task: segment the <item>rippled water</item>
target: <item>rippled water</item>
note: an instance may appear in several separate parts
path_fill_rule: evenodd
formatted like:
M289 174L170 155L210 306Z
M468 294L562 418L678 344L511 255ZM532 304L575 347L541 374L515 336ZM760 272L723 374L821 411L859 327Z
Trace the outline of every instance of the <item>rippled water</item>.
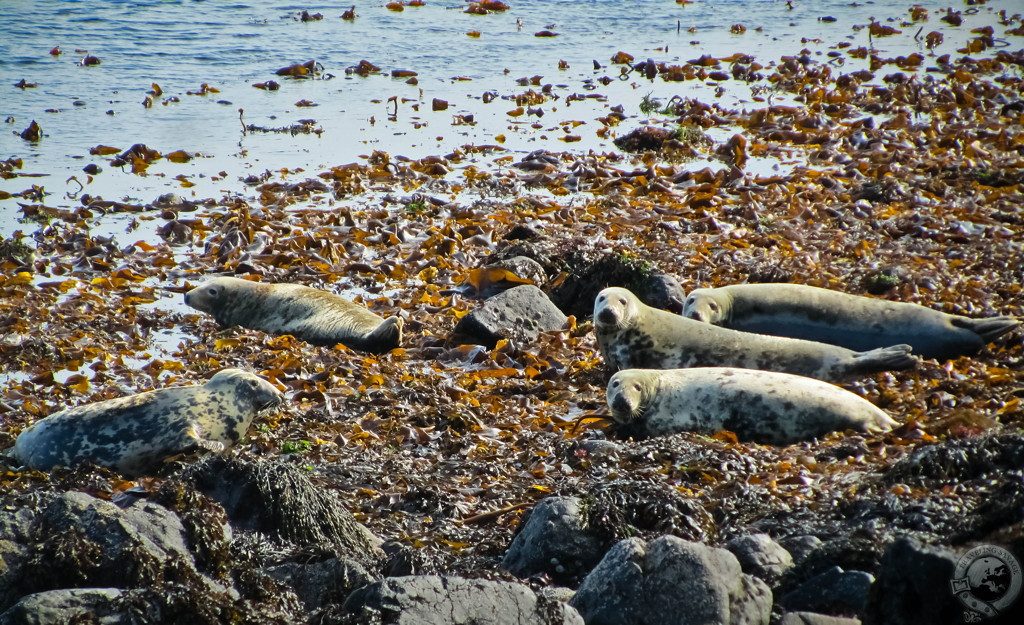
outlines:
M0 158L22 157L27 171L48 176L0 180L0 191L17 192L37 183L47 188L47 205L71 205L64 192L79 188L68 177L87 182L81 168L92 161L105 168L84 190L106 198L150 201L167 190L202 197L245 188L237 178L266 170L305 168L310 174L379 149L412 157L446 153L466 143L494 143L496 134L507 135L506 147L521 152L537 149L612 150L611 141L595 136L595 118L620 102L632 116L642 95L717 97L727 106L754 106L748 85L727 80L718 96L714 84L650 82L635 75L592 90L609 98L566 104L564 95L588 92L584 80L620 74L607 60L620 49L642 58L679 62L705 54L721 56L744 51L765 64L805 48L824 62L830 45L843 41L867 46L867 29L853 30L870 19L906 18L910 3L795 2L722 0L679 5L669 0L563 2L512 0L510 12L481 16L462 13L463 3L434 1L396 14L379 3L356 5L358 17L353 23L339 19L346 6L263 2L157 1L127 3L95 0L4 0L0 30L0 118L8 118L0 133ZM123 149L140 142L164 153L180 149L205 155L187 164L158 162L145 177L123 172L87 151L100 143ZM507 117L514 103L500 99L484 105L481 94L492 90L504 96L524 92L515 79L538 74L563 98L546 104L541 130L528 127L538 119ZM242 134L238 109L244 108L246 123L283 127L304 118L316 119L323 135ZM1011 1L989 3L970 16L938 52L951 52L969 38L970 27L993 23L995 10L1015 8ZM274 76L276 68L316 58L333 80L292 80ZM920 25L909 25L901 36L874 41L876 48L889 56L922 48L912 37ZM0 235L27 226L17 223L16 200L0 201ZM382 75L365 78L345 75L345 69L365 58L385 70ZM564 133L558 121L584 121L575 131L584 140L570 145L554 140ZM35 118L46 135L35 145L17 135ZM932 12L924 32L946 26L937 20L945 3L921 2ZM395 67L418 71L418 86L386 75ZM151 109L141 104L154 81L164 92ZM276 93L254 89L251 84L274 79L283 85ZM304 23L295 19L303 9L324 14L324 20ZM452 125L454 115L474 113L476 126ZM388 119L388 97L402 97L397 118ZM216 95L190 96L204 82L220 90ZM97 67L77 65L86 52L102 59ZM430 111L433 97L450 101L448 111ZM186 192L173 177L183 174L196 186ZM555 39L534 37L543 28L560 33ZM12 86L21 79L39 84L31 90ZM745 24L745 34L729 34L731 24ZM311 109L294 106L304 98L319 104ZM841 71L860 69L849 58ZM836 18L834 24L817 20L826 14ZM55 45L64 51L59 57L48 54ZM465 35L473 29L482 33L478 40ZM161 104L173 95L181 102Z

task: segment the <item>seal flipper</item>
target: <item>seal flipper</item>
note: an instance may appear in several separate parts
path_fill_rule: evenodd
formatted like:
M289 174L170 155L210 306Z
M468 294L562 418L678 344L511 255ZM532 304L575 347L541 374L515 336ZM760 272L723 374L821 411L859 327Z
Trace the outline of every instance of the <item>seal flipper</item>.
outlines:
M862 352L856 352L853 356L853 360L846 373L850 375L861 375L892 370L904 370L914 368L918 365L918 359L911 353L912 347L906 343Z
M225 449L224 443L217 441L204 438L202 426L191 422L182 434L182 451L189 451L195 449L200 449L215 453L222 453Z
M953 317L952 324L956 327L964 329L972 332L979 336L986 343L991 342L1003 335L1013 330L1021 325L1021 319L1007 316L996 316L998 317L982 318Z
M377 353L381 353L386 352L401 345L403 336L404 319L395 315L384 320L363 342L368 350Z

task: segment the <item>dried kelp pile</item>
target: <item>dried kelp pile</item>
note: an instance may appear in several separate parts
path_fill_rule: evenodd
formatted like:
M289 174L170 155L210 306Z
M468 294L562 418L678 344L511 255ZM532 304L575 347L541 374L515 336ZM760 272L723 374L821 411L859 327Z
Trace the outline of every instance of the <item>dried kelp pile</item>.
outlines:
M514 157L499 145L461 147L448 154L413 160L381 152L313 175L253 176L246 191L194 202L169 194L150 204L131 204L83 195L71 206L53 207L29 189L19 199L33 233L0 242L1 449L31 422L64 407L197 380L230 365L258 371L285 392L289 403L256 422L232 456L286 463L341 500L357 519L386 541L393 571L507 577L498 565L524 512L549 494L593 495L609 536L674 534L713 543L758 529L775 535L868 536L871 548L844 551L876 564L882 545L906 531L935 544L957 544L999 533L1021 538L1021 428L1024 423L1024 341L1018 332L973 358L924 362L916 371L882 375L847 385L895 417L902 426L882 435L831 434L820 440L781 448L740 443L729 433L634 441L589 428L582 417L605 414L603 368L583 302L562 331L544 334L536 342L478 345L452 336L453 327L489 293L522 283L579 293L668 273L686 289L743 282L795 282L906 301L969 316L1024 315L1024 55L1021 19L1003 15L1002 32L971 32L958 52L937 56L929 50L943 35L930 33L927 53L884 59L872 49L838 45L833 56L867 60L870 68L844 73L840 65L803 54L762 62L743 54L673 65L616 56L636 76L680 83L680 97L647 108L649 125L674 129L633 135L624 109L601 119L601 136L619 136L622 152L580 153L552 148ZM225 330L180 304L183 292L218 273L325 288L360 301L382 316L400 315L406 326L404 347L377 356L234 328ZM103 500L166 497L196 458L182 456L151 477L130 481L107 470L84 468L47 474L7 467L0 473L0 501L7 510L37 507L47 493L81 489ZM216 551L220 576L228 569L253 609L286 621L295 607L276 599L283 590L231 567L258 557ZM734 110L686 96L688 80L757 86L757 107ZM159 236L128 243L90 234L92 224L118 212L132 214L131 231L153 229ZM143 173L152 154L146 147L97 149ZM536 261L532 275L499 263L520 255ZM537 106L552 96L530 89L517 105ZM18 177L20 161L0 161L0 175ZM693 155L715 159L713 167L687 167ZM775 173L755 173L764 162L787 163ZM204 584L192 573L165 583Z

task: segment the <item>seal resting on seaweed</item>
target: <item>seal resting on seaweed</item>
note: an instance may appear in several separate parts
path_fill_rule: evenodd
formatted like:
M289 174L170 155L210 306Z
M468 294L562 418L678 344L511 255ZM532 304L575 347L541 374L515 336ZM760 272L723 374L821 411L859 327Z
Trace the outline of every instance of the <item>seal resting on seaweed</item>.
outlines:
M945 313L920 305L859 296L816 287L796 284L740 284L716 288L695 289L686 297L683 314L689 318L736 330L824 342L856 350L868 350L899 343L910 344L914 353L926 358L946 359L975 354L990 342L1018 327L1021 320L1005 316L975 319Z
M884 412L866 400L837 386L810 378L784 373L722 367L663 370L629 369L615 373L607 387L607 402L614 420L626 431L652 436L688 431L708 434L723 430L733 431L740 440L777 444L786 444L811 439L833 431L851 429L867 432L888 431L898 424Z
M220 452L238 442L258 413L283 401L281 393L262 377L237 369L226 369L219 372L203 385L161 389L63 410L45 417L22 431L8 454L24 465L37 470L47 470L58 465L69 466L85 461L116 468L128 475L140 475L156 467L165 459L176 454L201 449Z
M211 314L222 327L239 326L275 334L287 334L316 345L331 345L342 343L351 348L374 353L382 353L399 346L402 340L403 320L398 317L382 318L364 307L329 292L295 284L267 284L229 277L217 277L185 293L185 303L198 310Z
M725 366L790 373L830 381L849 379L882 371L913 368L917 363L908 345L899 345L863 352L855 352L842 347L809 341L742 332L703 323L645 305L627 289L612 287L601 291L595 301L594 324L600 350L608 366L613 370L636 368L665 369Z

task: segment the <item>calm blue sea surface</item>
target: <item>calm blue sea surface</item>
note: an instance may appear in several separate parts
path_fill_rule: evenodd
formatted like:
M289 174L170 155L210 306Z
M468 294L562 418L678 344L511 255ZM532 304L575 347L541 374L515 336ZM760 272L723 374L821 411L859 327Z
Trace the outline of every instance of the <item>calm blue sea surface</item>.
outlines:
M339 19L349 4L196 1L3 0L0 9L0 132L0 158L21 157L26 171L47 176L0 180L0 190L14 193L38 183L51 193L45 203L58 206L74 203L64 193L78 189L70 175L85 183L88 194L146 202L167 191L203 197L244 188L238 178L267 170L304 168L310 174L379 149L412 157L447 153L462 145L491 143L504 134L506 147L518 153L536 149L613 150L610 139L597 136L597 118L619 103L633 117L643 95L697 97L731 107L756 107L749 84L733 81L715 84L651 82L635 74L619 80L621 66L609 65L610 57L621 49L643 59L678 62L708 54L720 57L743 51L766 65L804 50L821 62L836 43L869 44L866 26L871 18L903 29L903 35L873 41L881 53L891 56L924 49L912 35L947 26L938 21L948 3L920 2L931 11L928 22L904 26L911 2L812 2L697 0L683 7L672 0L554 2L511 0L511 11L483 16L464 14L462 2L439 0L393 13L380 2L356 5L356 21ZM203 156L183 165L161 161L144 176L123 172L88 150L101 144L123 149L139 142L165 153L181 149ZM544 118L509 118L515 103L503 98L484 104L486 91L509 97L528 90L515 80L535 76L560 98L544 103ZM937 52L952 52L970 37L970 27L995 23L995 11L1015 8L1010 0L979 6ZM313 118L322 135L241 134L240 107L247 122L276 128ZM277 68L315 58L333 79L299 80L276 77ZM16 201L0 201L0 235L18 229ZM383 74L364 78L344 73L363 58L381 67ZM17 135L35 119L46 134L39 143L29 143ZM417 86L389 76L393 68L417 71ZM150 109L142 105L153 82L163 90ZM554 140L572 126L582 141L569 144ZM261 91L251 85L273 79L282 84L279 91ZM89 182L81 169L90 162L105 168ZM322 21L298 21L302 10L323 13ZM575 93L607 96L569 103L565 97ZM98 57L102 64L86 68L78 62L88 54ZM475 125L453 125L457 115L474 115ZM860 69L859 61L846 58L838 72ZM431 111L434 97L449 101L448 110ZM389 119L389 97L398 97L398 115ZM219 92L190 95L205 83ZM557 32L553 39L533 36L541 29ZM39 86L23 90L14 86L21 79ZM608 86L593 81L604 75L614 79ZM747 28L741 35L729 32L736 23ZM196 185L185 191L176 175ZM306 108L294 105L303 99L318 105ZM639 120L626 120L621 128L634 127ZM49 53L56 45L64 52L56 57Z

